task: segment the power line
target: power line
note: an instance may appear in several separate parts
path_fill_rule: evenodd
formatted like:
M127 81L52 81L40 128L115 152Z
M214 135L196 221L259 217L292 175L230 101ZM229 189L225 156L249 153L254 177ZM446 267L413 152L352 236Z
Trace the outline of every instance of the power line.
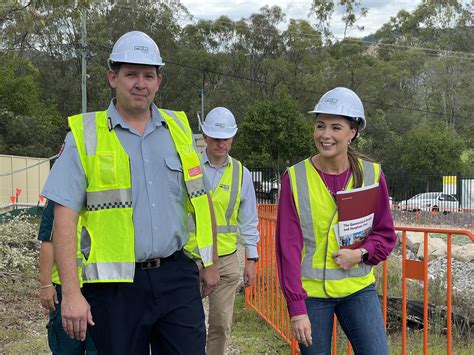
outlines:
M386 43L380 42L374 42L366 40L354 38L335 38L340 41L339 43L343 42L347 44L358 44L371 45L381 47L387 47L399 51L405 50L409 49L422 52L427 56L436 57L447 57L457 59L463 59L474 60L474 53L459 51L454 51L446 49L422 47L399 44ZM210 20L205 18L193 16L192 14L186 17L178 16L179 18L191 21L195 19L207 22L219 23L232 25L237 28L250 31L248 27L239 23L239 21L214 19L216 20ZM288 30L282 31L276 28L275 29L279 34L288 33L294 36L315 38L320 39L321 37L320 33L316 34L311 33L290 31ZM114 4L112 8L123 9L137 13L143 12L135 6L124 4ZM263 30L258 32L266 34L273 34L275 33ZM59 44L56 46L68 46L68 44Z
M394 44L378 42L374 42L366 40L353 38L344 38L339 40L343 42L351 42L369 45L380 46L385 47L389 47L396 50L404 50L409 49L423 51L427 55L434 56L438 53L444 57L448 57L466 59L474 59L474 53L459 51L454 51L441 49L404 45L398 44ZM243 29L250 30L242 25L241 25L234 21L220 20L218 19L214 20L210 20L203 18L193 17L197 19L208 22L216 22L224 24L231 24L235 26ZM287 31L282 31L290 34L295 35L300 37L321 38L320 34L315 34L303 32L298 32L286 30ZM259 31L262 33L273 34L267 31Z
M201 68L186 64L175 62L169 60L165 60L165 63L183 67L191 69L224 76L233 78L239 80L249 81L261 84L275 86L275 83L271 83L266 81L243 77L238 75L225 73L210 69L205 68ZM473 119L474 117L470 117L457 115L452 115L445 113L427 110L406 107L388 104L381 103L377 103L372 101L363 100L363 102L372 105L382 107L380 106L403 110L412 111L422 113L435 115L446 116L463 119ZM325 94L322 92L318 92L313 90L303 89L303 91L319 95Z
M207 68L201 68L186 64L165 60L165 62L174 65L200 71L232 78L239 80L247 81L256 83L264 85L269 85L273 86L276 84L265 81L252 78L248 78L233 74L226 73L214 70ZM381 106L391 108L422 113L427 114L437 115L450 117L464 119L472 119L473 117L462 116L458 115L452 115L445 113L433 111L414 108L404 107L395 105L379 103L364 100L365 103L376 106L381 107ZM314 90L303 89L303 91L319 95L321 95L324 93L313 91ZM96 46L102 49L109 49L97 44ZM70 58L73 59L79 59L77 58Z

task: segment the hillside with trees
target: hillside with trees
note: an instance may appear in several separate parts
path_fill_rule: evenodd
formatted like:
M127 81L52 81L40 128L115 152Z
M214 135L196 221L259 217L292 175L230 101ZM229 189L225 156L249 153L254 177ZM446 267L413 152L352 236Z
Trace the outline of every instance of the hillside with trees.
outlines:
M316 0L306 20L288 19L280 7L264 7L249 17L235 21L224 15L213 21L197 19L179 2L158 2L139 0L133 2L81 0L75 8L60 1L46 0L17 1L5 0L0 8L0 154L47 156L54 154L66 133L66 116L81 112L81 57L85 54L87 65L87 109L105 109L113 95L106 82L107 59L114 42L123 33L132 30L144 31L157 41L165 61L163 86L156 98L158 106L186 111L194 129L198 131L197 114L200 110L203 91L205 113L215 106L226 106L236 114L240 128L233 155L248 165L282 168L309 155L313 150L311 117L307 114L324 91L337 86L345 86L357 91L366 106L368 128L357 143L359 149L382 161L386 174L453 174L474 175L474 9L471 1L444 1L424 0L413 12L399 11L372 36L362 39L349 36L357 33L358 19L364 16L370 17L370 9L362 8L356 0L336 1L345 8L342 20L345 25L345 37L337 40L328 28L334 13L334 1ZM86 21L87 31L85 46L81 31L81 17Z

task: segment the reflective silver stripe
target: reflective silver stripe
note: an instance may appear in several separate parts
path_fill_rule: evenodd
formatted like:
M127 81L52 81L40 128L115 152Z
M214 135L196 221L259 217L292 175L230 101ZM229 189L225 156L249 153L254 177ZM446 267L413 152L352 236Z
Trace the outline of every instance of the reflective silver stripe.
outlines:
M131 189L114 189L112 190L99 191L91 192L87 192L87 200L86 207L88 211L93 211L106 209L119 208L128 208L132 207Z
M77 258L76 261L76 265L79 267L81 267L83 263L83 259L81 258Z
M370 272L372 268L371 266L362 263L358 263L359 267L357 268L353 268L347 271L340 269L326 269L325 274L323 268L315 269L313 268L305 270L305 272L301 274L304 278L324 280L340 280L347 278L354 277L360 277L367 276Z
M339 280L352 277L362 277L368 275L371 271L372 267L366 264L360 263L358 268L354 268L347 271L340 269L335 269L313 268L312 263L313 258L316 248L316 241L314 233L313 218L312 219L309 189L306 174L305 160L294 166L298 196L301 224L306 252L305 256L302 262L302 277L310 279L329 280ZM373 163L363 160L363 177L365 186L371 185L375 183L375 172Z
M86 155L96 155L97 138L96 125L95 112L91 112L83 114L83 120L84 142L86 150Z
M368 161L364 160L362 160L363 168L363 180L364 186L369 186L375 184L375 173L374 164Z
M217 227L217 233L236 233L238 229L239 228L235 225L229 225L225 226L219 225Z
M190 233L194 233L196 232L196 228L195 224L194 219L191 214L190 216L189 214L188 219L188 232Z
M83 266L83 278L84 282L90 281L107 280L114 280L121 281L128 280L133 281L134 277L135 267L135 262L99 262L88 264Z
M191 199L206 194L206 191L204 187L203 178L201 178L203 177L188 181L184 181L187 188L188 194Z
M213 262L213 245L202 248L199 249L199 254L204 265L206 265Z
M306 251L302 264L302 273L306 273L307 270L312 270L312 260L316 250L316 244L313 221L310 206L310 199L309 188L306 173L305 160L295 165L295 173L299 207L300 213L301 225L304 238L304 243Z
M232 157L232 173L231 192L225 216L226 220L226 224L230 227L230 220L234 210L237 198L239 186L240 166L239 162ZM221 232L224 233L231 233L229 232Z
M170 110L164 110L166 109L162 110L167 114L174 119L174 120L179 126L184 133L186 133L184 128L180 120L179 120L174 112Z

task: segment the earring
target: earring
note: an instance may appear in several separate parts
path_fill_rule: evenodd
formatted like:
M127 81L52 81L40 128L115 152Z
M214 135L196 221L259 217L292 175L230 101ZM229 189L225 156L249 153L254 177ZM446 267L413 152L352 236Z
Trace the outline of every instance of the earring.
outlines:
M350 139L349 139L347 144L350 145L352 140Z

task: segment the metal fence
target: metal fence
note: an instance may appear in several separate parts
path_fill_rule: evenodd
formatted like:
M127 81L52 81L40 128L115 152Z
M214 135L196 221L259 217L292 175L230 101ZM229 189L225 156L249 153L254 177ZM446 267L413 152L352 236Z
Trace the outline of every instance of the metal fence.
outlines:
M430 348L428 341L431 317L436 317L444 323L443 335L446 339L446 354L452 354L453 326L457 326L456 319L460 317L453 312L452 301L452 276L453 272L452 257L452 240L454 235L462 236L474 243L474 235L470 230L403 226L396 225L395 229L401 233L402 256L401 261L401 276L402 295L401 299L389 297L390 292L397 287L393 282L389 284L390 276L396 276L397 268L389 269L386 261L379 267L383 267L382 276L378 282L379 294L381 294L382 307L385 324L392 323L396 328L401 324L402 343L393 348L395 353L407 354L407 324L417 322L422 324L423 335L419 334L419 340L423 342L423 354L444 353L442 349ZM251 308L276 331L279 336L290 345L290 354L298 354L298 347L296 340L292 336L290 328L290 319L286 309L286 302L280 289L277 270L275 246L275 236L277 213L277 205L271 204L260 204L258 208L260 241L258 245L258 252L260 259L257 265L257 271L254 286L245 289L245 304L247 309ZM428 241L432 233L445 235L447 242L447 254L443 272L446 278L445 295L446 303L435 307L430 305L428 289L429 285L428 265L429 257L422 261L409 259L406 246L407 240L407 232L414 232L423 233L424 255L428 255ZM421 306L421 310L412 313L413 301L410 305L407 293L409 286L406 280L417 280L422 282L423 290L423 299L417 303ZM337 337L333 335L333 354L342 354L338 349L343 346ZM353 353L349 349L348 354Z
M474 230L474 177L417 175L396 174L386 176L390 199L390 204L394 221L397 225L410 225L439 227L469 229ZM275 169L267 167L249 168L251 173L257 198L258 204L267 204L278 203L280 184L280 173Z

